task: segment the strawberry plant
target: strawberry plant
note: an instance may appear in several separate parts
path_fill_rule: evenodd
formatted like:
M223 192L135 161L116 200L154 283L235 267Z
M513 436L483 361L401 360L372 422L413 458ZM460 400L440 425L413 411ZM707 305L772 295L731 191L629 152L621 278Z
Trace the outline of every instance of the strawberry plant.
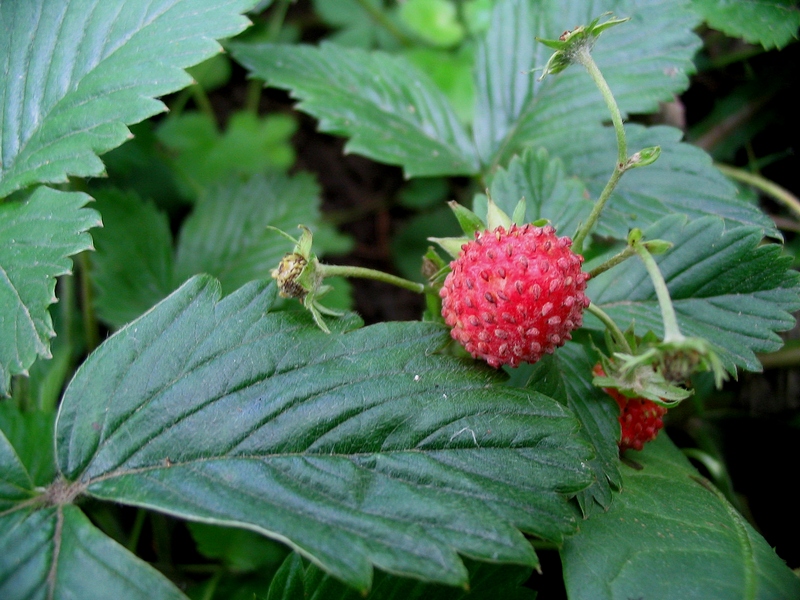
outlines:
M796 36L800 13L787 3L632 0L414 0L266 1L246 0L14 0L0 3L0 199L0 598L270 598L530 598L558 586L569 598L799 598L791 551L772 547L736 494L712 435L686 439L684 423L710 423L709 410L779 350L800 306L800 281L780 224L674 126L650 125L647 116L688 88L703 23L767 49L784 47ZM312 173L328 155L305 151L300 139L314 129L346 140L343 148L396 182L389 201L408 227L390 232L391 265L358 264L356 216L374 205L322 210L323 187ZM362 290L384 290L368 299L377 304L401 293L416 319L369 319ZM753 174L723 166L726 174L764 190L794 212L792 195Z

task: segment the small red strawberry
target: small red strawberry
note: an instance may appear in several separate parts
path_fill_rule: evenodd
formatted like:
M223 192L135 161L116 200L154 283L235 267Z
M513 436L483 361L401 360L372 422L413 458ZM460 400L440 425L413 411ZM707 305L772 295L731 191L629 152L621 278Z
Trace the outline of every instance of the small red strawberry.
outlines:
M451 328L451 336L462 344L470 354L483 359L493 367L508 365L515 367L524 362L535 363L543 354L552 352L571 338L571 331L581 325L583 311L590 302L584 294L588 274L581 271L583 257L570 251L571 241L568 237L557 237L552 226L511 225L508 229L501 226L475 234L475 239L463 245L441 289L442 315Z
M621 412L619 419L621 427L621 438L618 444L621 452L629 449L642 450L644 444L655 439L659 431L663 426L663 416L667 413L667 408L650 400L636 397L628 398L614 388L603 388L617 403ZM599 364L594 367L593 373L598 376L606 375Z

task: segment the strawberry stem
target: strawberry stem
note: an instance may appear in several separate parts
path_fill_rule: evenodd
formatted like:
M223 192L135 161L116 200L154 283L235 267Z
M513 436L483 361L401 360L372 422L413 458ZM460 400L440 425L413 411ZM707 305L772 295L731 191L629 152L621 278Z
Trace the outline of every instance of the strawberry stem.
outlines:
M577 253L582 253L583 243L585 239L594 227L606 203L622 175L628 169L627 143L621 113L611 90L591 55L590 48L583 46L576 50L572 57L574 61L582 65L587 71L599 90L611 114L612 122L616 134L618 150L618 155L616 164L609 180L585 223L580 226L573 239L573 250Z
M589 271L590 279L593 279L602 273L609 270L619 264L620 264L637 253L631 246L626 246L623 250L606 261Z
M650 252L643 243L635 242L633 246L643 263L654 286L661 311L664 328L664 342L679 342L685 340L685 336L681 333L672 301L664 278L655 260Z
M623 332L608 314L593 303L590 303L586 310L599 319L608 329L622 350L628 354L633 354L633 351L628 342Z
M429 291L424 284L408 280L376 270L362 267L339 265L334 265L318 264L318 271L323 278L334 276L352 277L369 279L394 285L398 287L418 293L422 293Z

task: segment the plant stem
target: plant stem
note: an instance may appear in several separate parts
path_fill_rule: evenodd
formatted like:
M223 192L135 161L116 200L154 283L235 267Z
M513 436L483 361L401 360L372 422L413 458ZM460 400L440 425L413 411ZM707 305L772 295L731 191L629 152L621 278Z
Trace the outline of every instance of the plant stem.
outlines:
M135 553L137 548L147 513L148 512L140 507L137 511L133 525L128 540L126 547L130 552Z
M626 246L623 250L606 261L596 267L589 272L590 278L593 278L623 262L637 253L632 246Z
M205 114L216 126L216 116L212 105L204 89L198 84L193 84L190 88L193 100L204 115Z
M90 263L88 256L88 252L84 251L79 254L77 258L81 273L80 284L81 306L83 321L84 334L88 352L94 350L99 344L99 334L98 325L94 311L93 300L93 293L91 284Z
M731 178L756 188L768 195L788 209L798 218L800 218L800 199L784 188L758 174L741 169L718 163L716 163L716 167L724 174Z
M373 21L382 27L396 39L402 46L407 47L412 46L412 40L388 18L384 12L374 6L367 0L356 0L359 5L369 16Z
M633 351L623 333L611 317L596 305L594 303L590 303L586 310L588 311L600 320L609 330L623 351L628 354L633 354Z
M417 293L425 293L426 287L424 284L408 280L376 270L362 267L349 266L343 265L330 265L320 264L318 268L322 277L338 276L349 277L364 278L391 284Z
M664 342L670 342L681 341L685 339L679 328L675 311L666 283L660 270L654 258L644 245L636 242L633 246L643 263L653 284L658 300L661 311L664 328Z
M618 151L617 161L611 176L608 182L603 190L586 222L580 226L573 239L573 250L577 253L582 253L584 240L594 227L605 205L625 170L628 159L626 138L621 113L614 97L604 77L591 56L590 49L582 45L573 56L574 60L583 66L587 71L599 90L611 114L612 122L616 134Z

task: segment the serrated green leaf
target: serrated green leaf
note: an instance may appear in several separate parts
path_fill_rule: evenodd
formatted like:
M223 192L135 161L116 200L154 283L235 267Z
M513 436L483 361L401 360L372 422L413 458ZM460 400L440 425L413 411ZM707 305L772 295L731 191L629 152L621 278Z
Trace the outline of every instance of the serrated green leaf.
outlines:
M68 505L32 511L17 510L0 516L0 562L0 596L5 600L43 600L51 598L79 598L83 600L104 600L123 597L127 600L187 600L185 596L163 575L98 530L76 506Z
M122 144L130 135L126 127L166 109L155 97L178 90L192 81L183 70L222 50L213 39L231 36L243 30L249 21L239 14L252 6L255 0L166 0L156 5L147 1L33 0L25 2L4 2L0 8L4 34L0 39L0 61L4 75L0 80L0 142L0 197L36 182L65 182L70 175L89 176L102 174L103 166L97 155Z
M654 600L727 600L738 597L746 600L800 597L800 580L776 555L766 542L708 481L704 480L664 434L641 451L632 453L642 470L623 465L623 487L606 514L597 514L582 524L580 533L565 542L562 552L566 589L571 600L620 600L643 597Z
M369 588L373 566L431 581L463 586L468 575L457 553L494 562L535 565L535 554L520 530L557 541L575 528L577 515L565 498L590 484L589 448L573 434L578 423L566 408L544 395L503 387L491 372L433 352L449 338L441 326L423 323L388 323L348 332L321 333L306 313L267 312L275 296L275 286L254 281L221 300L219 283L206 277L193 278L163 302L107 340L83 363L64 395L57 423L57 456L62 473L99 498L153 508L190 519L249 528L285 542L354 587ZM330 324L345 328L349 322L339 319Z
M374 586L366 596L356 590L349 588L312 565L306 569L304 584L306 596L309 600L330 600L334 598L338 600L498 600L533 600L536 596L536 591L522 587L531 574L531 568L508 565L497 565L465 561L469 571L469 590L416 581L389 574L377 573Z
M72 264L69 256L92 247L87 229L100 225L99 215L94 211L82 207L91 199L86 194L61 192L41 186L25 202L9 202L0 205L0 396L8 394L11 375L25 373L37 357L50 358L49 340L54 334L51 318L47 309L56 299L54 294L56 277L70 272Z
M314 12L326 23L336 30L327 36L329 40L343 46L356 47L367 49L377 46L384 47L394 47L399 45L399 41L387 30L381 27L375 20L375 14L382 14L393 27L393 32L397 33L398 20L393 12L385 10L380 0L313 0Z
M704 338L714 345L726 369L734 373L737 366L752 371L761 371L761 366L754 353L774 351L783 344L776 332L790 329L796 323L790 312L800 308L800 275L789 269L792 259L781 256L781 247L775 244L761 245L763 231L756 227L726 228L722 220L710 217L688 221L682 215L664 218L644 232L644 239L663 239L674 243L673 248L665 254L655 257L669 288L681 330L684 334ZM633 323L639 336L650 330L663 336L661 316L653 287L640 261L631 260L590 280L586 292L593 302L609 314L622 329ZM587 316L585 326L603 328L593 317Z
M475 88L472 74L475 56L474 45L463 45L455 52L419 47L413 47L404 51L403 55L418 68L428 75L431 79L444 93L461 121L468 124L474 120L475 100Z
M446 175L471 175L478 171L478 163L474 147L444 94L424 75L404 59L377 52L369 53L356 49L348 49L329 43L316 47L304 45L287 46L283 45L238 43L231 45L232 55L256 76L265 80L269 85L290 90L292 96L299 99L298 108L318 118L320 130L330 133L349 136L345 149L385 163L402 166L407 177Z
M94 233L96 252L92 254L92 279L97 291L95 302L98 317L106 323L118 328L136 317L174 290L172 237L167 216L156 208L153 203L143 201L134 193L115 190L96 191L97 207L103 217L104 227Z
M490 29L478 49L476 61L477 104L475 126L475 138L483 164L492 167L504 163L526 146L547 146L555 156L567 157L553 150L562 142L572 144L588 139L585 128L608 119L608 111L589 76L577 65L540 83L532 69L544 67L551 53L546 46L535 41L534 37L555 39L565 30L591 21L608 10L619 17L630 17L631 21L605 32L593 50L593 57L604 75L623 113L643 113L657 110L659 101L667 101L688 86L688 76L694 69L692 59L701 42L691 31L698 21L685 2L665 2L661 0L607 0L589 3L579 0L548 2L533 0L502 0L496 4ZM613 161L606 169L611 172Z
M766 49L783 47L798 37L798 27L800 27L800 10L794 0L735 0L724 2L709 0L692 0L692 8L713 28L719 30L732 37L739 37L752 44L760 44Z
M591 211L592 203L588 198L588 193L583 184L576 178L569 178L565 175L563 163L560 159L550 157L545 148L526 150L521 157L515 156L506 169L498 169L491 181L490 193L492 198L499 207L509 214L513 212L521 198L526 198L525 224L541 219L548 219L560 235L572 235L581 221L585 219ZM475 201L475 210L481 215L484 210L485 196L478 196Z
M35 495L33 482L11 443L5 435L4 430L0 427L0 513L23 501L29 499Z
M300 173L292 177L276 173L263 175L257 175L245 181L229 180L211 187L199 199L192 214L187 218L181 230L177 248L174 282L176 286L194 274L207 273L219 278L226 294L253 279L269 279L271 270L276 267L285 253L292 250L292 244L267 227L271 226L294 235L300 223L314 230L314 252L319 255L349 249L349 240L321 221L319 186L309 173Z
M625 172L598 223L597 233L626 240L630 228L644 228L669 215L682 214L694 219L712 215L724 218L728 222L727 226L752 225L762 228L766 236L781 237L773 221L753 203L739 197L734 186L713 165L711 159L703 150L680 141L683 134L680 130L663 126L647 128L637 125L627 125L626 132L630 151L657 145L663 149L657 162L644 168ZM588 187L594 198L598 197L606 183L615 160L615 135L612 129L596 126L584 132L586 138L566 140L550 148L551 154L563 156L567 172L576 174Z
M553 354L546 356L535 365L523 364L511 374L510 384L532 389L554 398L572 410L582 423L580 434L595 449L595 456L589 463L595 474L595 481L590 487L578 493L577 499L585 516L589 516L608 509L612 500L612 488L618 490L622 484L619 466L619 449L617 443L620 437L619 410L615 402L604 392L592 384L594 361L583 346L570 342Z
M35 486L46 486L52 482L57 472L53 444L55 412L34 411L22 412L10 402L0 402L0 428L13 448L15 453Z

